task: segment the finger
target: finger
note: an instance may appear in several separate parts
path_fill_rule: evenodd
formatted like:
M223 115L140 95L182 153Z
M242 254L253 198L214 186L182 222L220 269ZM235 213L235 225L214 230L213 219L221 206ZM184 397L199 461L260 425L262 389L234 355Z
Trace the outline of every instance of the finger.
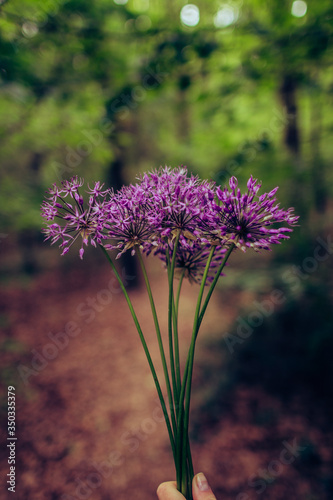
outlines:
M194 477L193 482L192 489L193 487L193 500L216 500L216 498L211 489L206 478L203 473L199 473Z
M157 493L159 500L184 500L184 496L177 490L177 487L176 482L172 481L168 482L165 482L159 485L158 490L157 488Z

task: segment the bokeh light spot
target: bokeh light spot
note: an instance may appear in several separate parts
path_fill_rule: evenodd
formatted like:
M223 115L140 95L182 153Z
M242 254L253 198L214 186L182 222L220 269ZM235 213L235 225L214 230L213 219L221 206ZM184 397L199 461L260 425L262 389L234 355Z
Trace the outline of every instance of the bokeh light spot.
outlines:
M118 5L123 5L127 4L128 0L114 0L114 3Z
M298 17L302 17L306 14L307 10L307 3L302 0L295 0L292 5L291 12L293 16Z
M22 26L22 33L25 37L30 38L34 37L38 32L39 30L37 24L30 21L28 22L24 22Z
M184 6L181 10L180 17L181 21L184 25L192 27L197 25L199 23L200 19L200 13L199 9L196 5L192 4L189 4Z
M223 28L229 26L237 21L238 17L238 12L234 7L227 5L226 5L219 9L214 18L214 23L215 27L219 28Z

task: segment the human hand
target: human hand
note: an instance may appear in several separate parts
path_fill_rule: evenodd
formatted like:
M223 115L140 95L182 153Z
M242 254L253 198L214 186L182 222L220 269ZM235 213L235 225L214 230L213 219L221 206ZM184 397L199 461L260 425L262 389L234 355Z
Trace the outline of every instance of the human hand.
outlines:
M206 478L203 473L199 473L193 478L192 489L193 496L193 500L217 500L211 489L208 483ZM184 500L185 497L177 490L176 482L171 481L169 482L164 482L158 486L157 493L159 500Z

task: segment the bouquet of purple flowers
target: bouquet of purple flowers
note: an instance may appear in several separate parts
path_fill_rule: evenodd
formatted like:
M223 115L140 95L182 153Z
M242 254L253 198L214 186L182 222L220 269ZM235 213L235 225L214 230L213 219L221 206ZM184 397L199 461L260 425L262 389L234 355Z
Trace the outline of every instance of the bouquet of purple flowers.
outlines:
M176 169L167 167L139 176L136 184L125 186L116 193L99 182L87 190L87 201L82 194L83 180L75 177L58 187L54 184L42 206L42 214L47 224L43 231L52 244L59 243L64 256L77 240L81 242L79 254L82 260L86 245L99 246L110 264L124 294L145 352L157 390L165 420L175 464L178 490L187 498L191 500L191 483L194 475L188 431L189 425L191 386L196 342L200 327L210 299L230 255L235 250L270 250L270 246L290 237L288 233L298 220L291 207L287 210L280 208L275 196L277 189L258 195L261 184L251 176L247 183L247 190L242 194L235 176L230 179L228 188L221 187L192 175L183 166ZM167 400L164 395L141 327L126 289L109 251L117 251L116 259L129 250L138 258L142 270L154 321L166 386ZM184 277L200 285L194 314L192 336L185 365L182 372L179 353L178 315L181 289ZM143 256L153 253L164 262L167 273L169 289L167 310L168 318L167 343L160 329L153 296ZM173 286L177 277L178 281L177 290Z

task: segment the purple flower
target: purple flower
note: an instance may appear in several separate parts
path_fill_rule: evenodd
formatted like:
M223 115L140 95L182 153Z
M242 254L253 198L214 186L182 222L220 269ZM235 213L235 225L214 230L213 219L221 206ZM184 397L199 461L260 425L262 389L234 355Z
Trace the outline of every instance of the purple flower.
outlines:
M60 189L54 184L48 193L47 201L43 202L41 210L42 216L47 222L47 227L42 230L46 236L46 240L50 239L52 245L60 240L60 248L62 248L62 255L68 252L69 249L80 236L82 237L82 243L79 252L80 258L83 259L84 249L83 245L88 245L88 240L94 247L97 243L101 243L105 236L103 232L106 216L104 208L104 199L109 191L102 191L103 184L96 182L93 188L86 191L90 195L87 207L84 206L84 201L79 190L83 185L83 180L75 177L68 181L63 181ZM54 221L59 219L59 223Z
M270 245L278 243L283 239L289 238L288 233L293 230L280 224L295 225L298 219L293 213L293 209L283 210L276 201L275 195L277 188L268 193L258 196L261 185L251 176L247 184L248 191L242 195L235 177L229 180L230 189L226 188L216 187L214 183L200 180L197 176L188 175L185 166L174 169L165 167L142 175L136 184L121 189L115 194L109 190L103 190L103 184L96 182L93 187L88 189L89 199L86 208L80 191L84 181L75 177L69 181L64 181L60 188L54 184L42 206L42 214L48 223L44 232L52 244L59 241L64 255L77 239L82 235L82 242L79 254L83 258L84 246L89 242L95 246L107 238L112 241L105 248L119 250L117 257L130 249L135 253L135 249L139 247L148 254L154 249L158 249L161 258L165 258L167 247L172 248L178 236L177 267L184 269L185 274L193 281L202 273L209 248L213 245L217 246L212 266L220 259L223 250L232 242L244 251L251 246L254 250L270 249Z
M125 186L119 190L107 205L108 220L106 225L107 233L107 237L113 241L113 243L105 245L105 249L116 249L120 250L116 257L117 259L130 248L133 256L137 246L146 251L153 245L155 245L155 228L150 219L154 210L150 196L140 185Z
M214 195L212 185L193 176L188 177L186 168L182 167L172 170L169 166L152 172L146 173L138 179L138 183L121 189L116 194L108 206L108 235L114 242L104 247L120 250L117 257L131 248L134 255L136 246L140 246L147 254L160 245L164 245L167 241L171 242L180 234L180 245L185 247L189 246L191 241L197 241L201 237L200 226L200 220L207 218Z
M202 234L201 229L202 221L208 219L211 211L214 194L213 184L202 180L195 176L188 176L186 167L179 167L176 169L165 167L153 172L144 174L140 179L140 186L149 196L150 203L153 208L148 215L150 223L155 227L155 231L158 236L161 244L167 240L172 242L180 233L180 241L183 246L188 246L190 242L200 240Z
M280 243L282 239L289 239L288 233L293 230L289 227L279 226L279 224L287 224L291 226L295 225L299 218L293 214L293 207L286 210L281 209L274 195L278 188L259 196L257 194L261 186L261 184L251 176L247 184L248 191L242 195L236 178L232 177L229 182L230 189L217 187L217 196L220 203L215 207L217 216L214 225L211 227L216 237L216 228L220 233L221 239L228 243L232 242L239 248L245 252L247 248L251 247L255 250L263 249L270 250L270 245Z

